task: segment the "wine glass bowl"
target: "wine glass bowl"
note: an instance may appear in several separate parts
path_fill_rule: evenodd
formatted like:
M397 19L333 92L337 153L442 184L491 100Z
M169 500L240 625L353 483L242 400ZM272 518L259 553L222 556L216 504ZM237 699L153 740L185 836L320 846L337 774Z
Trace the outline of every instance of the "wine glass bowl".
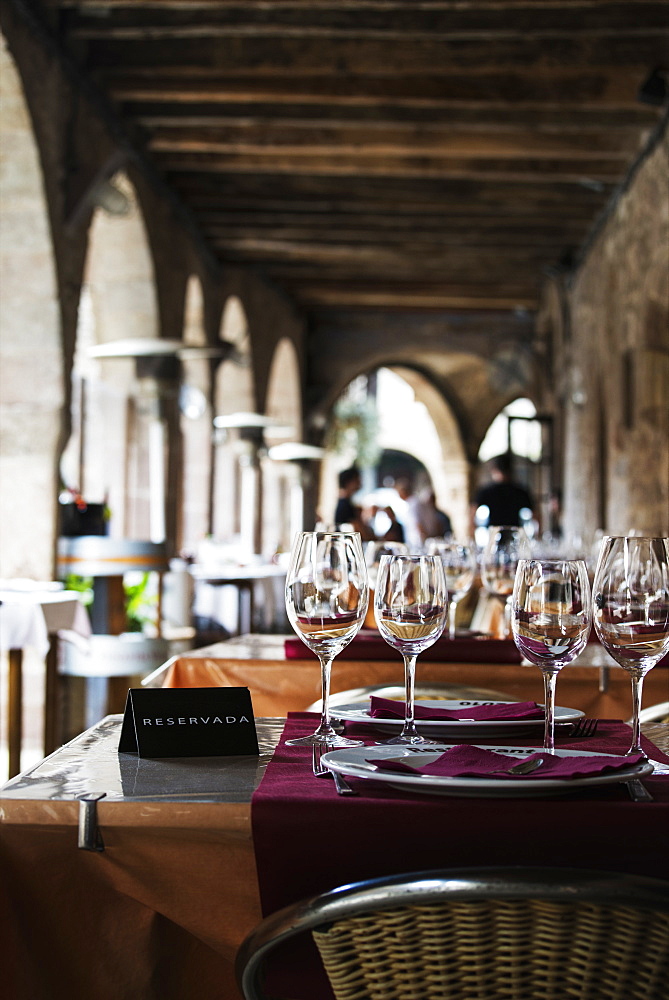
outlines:
M613 658L631 677L633 710L632 721L633 735L629 754L644 754L640 742L639 712L641 708L643 679L669 649L669 537L606 536L602 541L593 583L594 626L599 640Z
M416 659L420 652L432 645L444 630L447 610L447 591L441 558L437 556L383 555L380 560L374 604L375 617L380 634L387 643L403 655L405 674L405 719L402 733L388 742L402 744L425 743L429 742L416 731L414 716L414 694Z
M581 559L567 560L519 559L512 597L511 623L514 641L522 655L541 669L544 681L545 711L544 750L554 753L554 702L556 678L562 667L571 662L583 651L587 643L592 619L589 581L586 561Z
M369 591L369 604L363 627L376 629L376 622L374 616L374 595L381 555L391 555L408 554L408 548L405 543L382 539L367 542L364 547L364 551L368 577Z
M312 735L287 742L291 745L326 745L338 747L359 745L360 741L351 740L336 734L330 722L329 709L329 694L332 661L360 630L367 610L368 598L367 572L359 533L352 532L303 532L298 535L292 550L286 581L286 609L289 620L296 634L318 657L321 667L322 711L320 724Z
M476 573L476 556L471 546L453 540L429 539L426 547L429 554L437 555L441 558L446 582L449 609L448 628L450 638L455 639L457 605L466 595L473 585Z
M509 637L510 631L511 599L519 560L530 556L529 540L524 528L512 525L489 526L487 542L481 557L481 582L488 593L504 602L504 637Z

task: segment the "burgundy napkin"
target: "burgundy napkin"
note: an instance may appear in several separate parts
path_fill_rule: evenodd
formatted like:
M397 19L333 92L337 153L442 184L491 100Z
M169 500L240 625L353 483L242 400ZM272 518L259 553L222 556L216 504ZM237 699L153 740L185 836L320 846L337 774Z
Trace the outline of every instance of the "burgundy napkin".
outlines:
M381 760L372 758L368 762L374 764L379 770L449 777L485 777L502 768L510 768L521 760L543 758L543 763L537 770L525 775L495 774L494 778L510 778L526 780L550 778L565 779L608 773L635 765L644 759L642 754L627 756L606 756L560 757L540 752L535 753L526 758L516 758L474 746L463 744L450 749L433 762L421 767L414 767L400 760Z
M416 704L414 714L415 720L482 720L486 721L505 720L544 719L544 708L533 701L514 703L502 703L464 707L454 710L427 707ZM370 700L370 709L369 713L371 718L394 718L405 719L405 703L372 696Z

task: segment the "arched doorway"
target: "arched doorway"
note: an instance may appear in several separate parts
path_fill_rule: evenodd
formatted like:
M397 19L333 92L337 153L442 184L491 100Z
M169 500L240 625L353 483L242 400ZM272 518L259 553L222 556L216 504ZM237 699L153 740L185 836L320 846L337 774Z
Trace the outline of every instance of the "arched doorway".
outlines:
M194 555L199 545L209 532L209 507L212 452L212 428L210 363L206 357L186 357L182 359L182 380L179 392L180 421L183 443L183 478L181 519L178 545L179 551ZM184 315L184 342L187 347L205 347L207 342L204 326L204 305L201 281L193 274L187 284Z
M125 174L117 174L109 183L118 196L114 201L106 201L95 210L89 230L88 251L79 306L76 345L72 377L73 393L72 434L61 460L61 474L66 487L77 490L89 503L105 503L109 511L109 533L111 537L162 540L165 536L164 486L158 490L152 482L151 452L156 453L156 430L161 420L161 389L158 380L149 375L139 379L136 359L127 354L110 357L93 357L96 348L113 342L158 339L158 316L152 260L140 207L132 185Z
M284 338L278 342L273 356L269 374L266 407L267 416L276 424L265 429L265 438L270 457L264 459L262 465L263 500L262 527L263 551L266 557L289 550L295 533L303 529L305 517L305 487L311 487L315 471L311 462L275 460L271 457L272 447L291 441L302 441L302 407L300 374L297 353L291 340Z
M18 71L4 43L0 38L0 90L2 94L2 115L0 119L0 145L12 154L0 158L0 185L4 194L0 203L2 296L0 315L1 442L0 447L0 478L4 486L0 494L0 578L27 577L42 580L51 580L54 568L54 540L56 536L57 459L61 430L61 416L64 397L60 318L55 263L39 157Z
M342 412L336 402L326 434L329 450L324 465L319 507L323 521L328 522L336 505L337 475L340 470L359 460L360 446L352 433L347 447L346 435L354 425L356 406L364 433L374 438L373 456L363 470L363 490L369 494L389 484L392 474L384 471L379 476L379 458L384 453L401 453L409 457L407 470L416 491L434 491L438 507L448 514L456 534L465 538L468 533L468 493L469 469L458 425L451 408L436 387L420 373L401 365L380 369L351 383L340 398L348 402ZM343 435L336 432L338 413L343 413L350 426Z
M219 365L216 374L214 390L214 413L218 416L252 412L256 410L249 328L243 304L237 296L230 296L226 301L219 330L220 339L233 345L234 352L230 360ZM214 437L214 450L211 531L214 541L226 544L239 543L242 532L242 498L246 448L234 431L217 430Z

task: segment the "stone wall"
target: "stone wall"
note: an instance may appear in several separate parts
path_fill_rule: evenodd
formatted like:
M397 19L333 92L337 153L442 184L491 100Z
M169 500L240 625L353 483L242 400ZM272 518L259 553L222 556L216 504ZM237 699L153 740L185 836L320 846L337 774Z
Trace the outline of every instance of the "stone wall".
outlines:
M669 535L669 138L666 128L654 137L591 240L586 255L567 288L568 333L561 348L561 367L572 372L564 394L565 414L564 466L565 530L589 537L598 529L615 534L638 532Z

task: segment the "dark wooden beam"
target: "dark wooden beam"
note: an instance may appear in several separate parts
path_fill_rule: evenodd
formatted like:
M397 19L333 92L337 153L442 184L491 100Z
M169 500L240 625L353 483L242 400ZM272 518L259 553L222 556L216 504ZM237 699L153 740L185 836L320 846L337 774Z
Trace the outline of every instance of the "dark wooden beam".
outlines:
M510 159L553 158L575 159L608 158L629 162L638 147L638 129L612 131L605 128L581 130L565 126L541 129L534 125L522 128L503 125L459 127L447 121L416 124L389 122L335 123L323 121L284 119L239 119L213 124L204 119L189 125L177 119L158 121L142 119L141 123L151 129L150 148L162 152L232 152L251 155L301 154L336 156L380 156L411 152L412 156L486 159L492 157L506 157Z
M270 75L241 70L235 73L223 72L221 67L197 63L185 64L182 59L174 64L129 67L122 60L115 65L108 61L103 73L91 65L91 73L99 77L115 100L163 100L178 103L209 101L220 104L243 101L292 104L297 100L306 104L320 103L326 98L331 106L373 108L391 103L409 108L419 105L437 107L454 102L475 105L484 102L500 105L500 111L517 106L540 109L544 105L601 109L622 108L638 111L637 92L651 65L639 56L639 61L629 66L617 64L610 58L600 64L562 65L559 61L537 68L520 65L492 67L487 64L459 67L456 71L446 62L434 73L425 71L424 66L410 73L389 72L387 65L368 74L349 72L344 74L303 72L298 76L278 66Z
M517 102L514 106L497 101L393 101L351 104L327 99L309 103L274 101L203 101L173 100L157 92L154 100L122 100L120 105L124 113L148 130L160 128L210 128L269 127L275 129L293 127L307 128L354 129L392 127L418 130L422 127L460 130L469 133L512 134L517 131L559 134L618 136L618 141L638 137L640 129L655 127L658 111L638 104L635 108L610 106L595 108L567 102L561 105Z
M247 173L253 175L284 173L292 177L302 174L309 176L325 175L352 178L399 177L416 180L423 179L516 182L528 185L566 182L575 185L586 179L612 184L618 181L624 168L625 159L616 161L611 158L557 159L530 157L525 160L457 158L383 154L375 157L366 151L359 156L342 154L296 155L273 150L267 153L215 153L199 150L181 153L162 150L151 142L150 146L163 172L211 172L217 174Z
M204 4L193 2L178 4L136 2L121 4L103 0L95 3L62 3L54 5L68 11L67 30L75 38L93 39L115 37L123 40L177 38L270 34L277 38L314 36L327 39L350 36L417 39L424 37L507 37L521 32L538 38L567 37L584 32L607 37L620 33L635 35L667 28L667 10L662 0L639 1L634 4L586 0L579 2L485 2L396 2L275 2L224 2ZM103 14L113 14L112 24Z

